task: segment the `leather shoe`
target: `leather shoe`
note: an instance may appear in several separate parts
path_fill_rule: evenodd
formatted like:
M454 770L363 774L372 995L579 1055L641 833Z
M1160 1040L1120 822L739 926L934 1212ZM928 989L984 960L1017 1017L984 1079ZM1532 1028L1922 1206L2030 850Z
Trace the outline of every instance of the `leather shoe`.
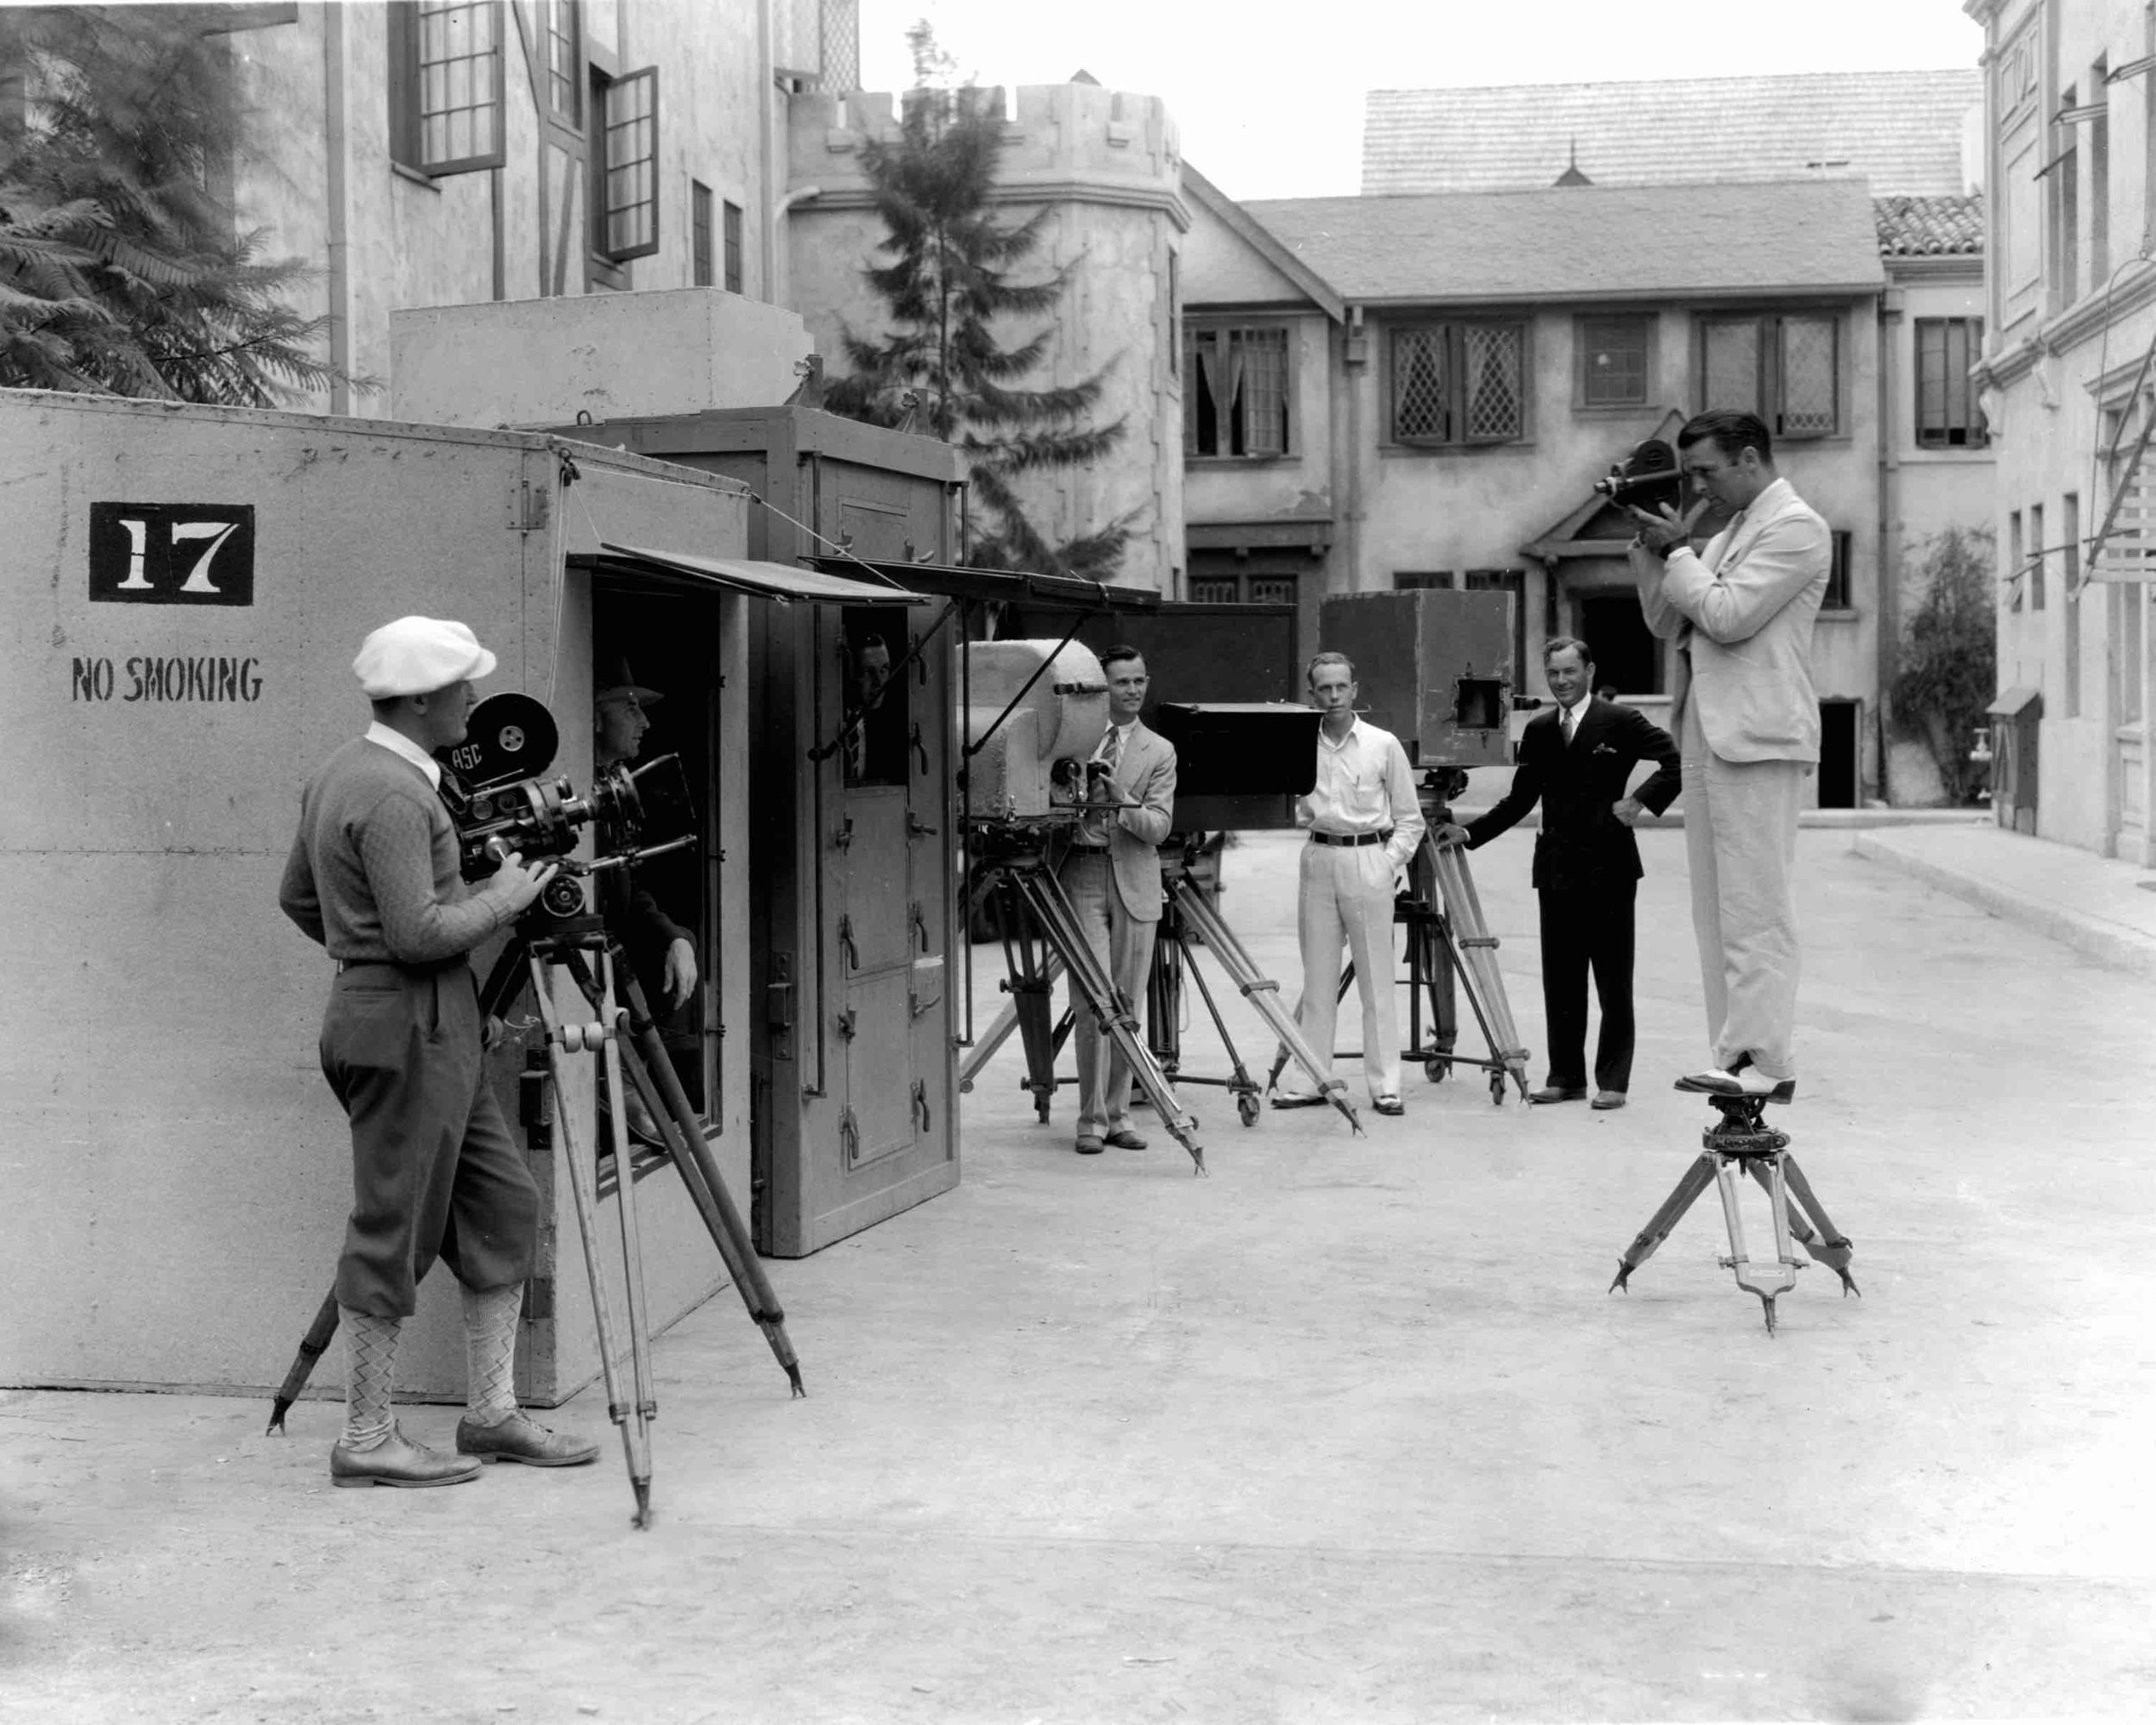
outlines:
M1404 1114L1404 1105L1397 1095L1386 1095L1374 1099L1372 1107L1379 1115L1399 1116Z
M1601 1089L1597 1092L1590 1104L1592 1108L1603 1111L1618 1109L1626 1106L1627 1097L1624 1090Z
M1144 1151L1148 1146L1148 1140L1128 1127L1108 1132L1104 1141L1106 1145L1127 1151Z
M1777 1080L1761 1072L1756 1066L1747 1065L1735 1071L1713 1068L1680 1078L1674 1088L1689 1093L1764 1099L1768 1102L1784 1104L1793 1102L1796 1086L1794 1079Z
M1098 1155L1103 1152L1105 1145L1102 1138L1096 1134L1082 1133L1077 1136L1074 1148L1078 1155Z
M1584 1087L1557 1086L1553 1084L1532 1091L1528 1099L1532 1105L1546 1105L1586 1100L1589 1093Z
M340 1488L382 1487L419 1489L463 1483L478 1477L479 1463L468 1456L450 1456L405 1439L394 1424L385 1442L370 1450L354 1452L340 1444L331 1451L330 1467L333 1486Z
M478 1425L467 1416L459 1421L454 1442L460 1454L486 1463L510 1462L543 1467L582 1465L597 1458L600 1446L595 1441L557 1433L540 1426L520 1411L495 1424Z

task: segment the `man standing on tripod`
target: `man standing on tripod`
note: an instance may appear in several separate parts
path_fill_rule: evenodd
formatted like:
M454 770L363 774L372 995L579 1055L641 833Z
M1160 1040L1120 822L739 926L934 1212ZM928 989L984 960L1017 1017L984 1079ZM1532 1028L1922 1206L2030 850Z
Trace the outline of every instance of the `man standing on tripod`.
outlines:
M1749 412L1714 411L1694 417L1677 436L1683 471L1702 496L1691 512L1631 511L1641 530L1630 553L1645 620L1652 634L1677 643L1680 664L1672 714L1682 751L1688 860L1713 1065L1679 1082L1685 1090L1792 1101L1795 1090L1794 1029L1800 964L1792 879L1802 783L1820 759L1821 719L1808 660L1814 626L1830 575L1833 542L1827 524L1777 474L1765 424ZM1689 543L1693 523L1708 502L1730 512L1729 524L1695 555Z
M553 862L529 870L513 853L481 889L461 882L457 837L441 799L436 751L463 742L474 699L471 682L492 672L498 661L461 623L407 616L369 634L353 665L375 715L365 735L341 746L309 781L279 897L285 913L337 963L319 1044L323 1071L351 1123L354 1201L334 1287L348 1349L347 1423L329 1460L333 1485L428 1487L471 1479L486 1460L560 1467L593 1460L599 1446L547 1432L517 1410L512 1372L523 1287L536 1245L537 1191L486 1080L477 987L467 954L532 903L557 871ZM416 1310L417 1284L439 1255L462 1286L469 1411L458 1425L454 1457L404 1439L391 1414L395 1361L403 1322Z
M1374 1110L1385 1116L1403 1114L1393 929L1396 877L1418 851L1426 825L1409 762L1398 738L1357 717L1354 666L1342 653L1329 651L1315 655L1306 670L1311 700L1321 713L1314 786L1298 807L1310 834L1299 869L1298 932L1304 979L1297 1020L1331 1076L1344 944L1353 963L1362 1006L1363 1070ZM1276 1108L1320 1105L1322 1095L1282 1089L1274 1095Z
M1100 656L1109 695L1109 724L1086 770L1087 797L1095 806L1079 819L1057 866L1057 876L1094 957L1113 981L1120 1005L1135 1017L1141 1013L1164 898L1157 849L1171 828L1177 771L1175 749L1138 719L1150 685L1144 661L1134 647L1110 646ZM1074 1029L1081 1101L1075 1149L1081 1155L1100 1154L1106 1146L1143 1151L1147 1142L1128 1123L1131 1067L1112 1039L1106 1037L1074 987Z

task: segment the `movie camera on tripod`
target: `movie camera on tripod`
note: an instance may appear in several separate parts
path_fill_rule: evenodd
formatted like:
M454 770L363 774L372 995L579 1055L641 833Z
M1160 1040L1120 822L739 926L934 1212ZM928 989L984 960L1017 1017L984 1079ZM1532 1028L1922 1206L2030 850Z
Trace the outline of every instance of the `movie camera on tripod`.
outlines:
M552 917L575 916L586 908L580 877L626 868L686 848L697 842L693 810L679 756L667 753L633 768L621 762L599 772L589 794L580 797L568 776L544 777L558 748L559 729L545 706L530 696L506 691L487 698L472 711L466 741L449 752L441 789L458 834L461 872L466 881L485 880L514 851L530 860L556 860L561 870L539 902ZM588 861L573 856L584 826L593 825L600 856ZM647 845L644 836L654 830L678 835Z

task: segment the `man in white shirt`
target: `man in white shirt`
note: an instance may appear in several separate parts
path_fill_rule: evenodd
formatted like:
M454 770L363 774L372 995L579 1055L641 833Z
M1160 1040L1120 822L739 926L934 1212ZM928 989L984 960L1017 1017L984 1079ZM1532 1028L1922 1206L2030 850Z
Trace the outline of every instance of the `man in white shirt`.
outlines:
M1315 784L1298 805L1298 820L1310 833L1300 865L1298 932L1304 975L1297 1022L1331 1077L1344 944L1352 958L1362 1006L1363 1070L1374 1109L1382 1115L1402 1114L1393 930L1396 876L1417 851L1426 826L1407 754L1397 737L1357 718L1355 668L1342 653L1321 652L1306 671L1311 701L1321 712ZM1315 1106L1324 1099L1313 1091L1282 1088L1274 1098L1275 1107Z
M1831 531L1776 471L1766 426L1752 414L1717 410L1689 421L1677 439L1684 471L1702 496L1733 512L1729 524L1695 555L1689 539L1696 513L1633 511L1642 530L1631 554L1645 620L1652 633L1681 647L1672 721L1682 750L1688 860L1713 1065L1679 1082L1681 1089L1791 1101L1795 1091L1794 1029L1799 963L1792 876L1802 783L1820 759L1820 715L1808 661L1813 628L1829 579Z

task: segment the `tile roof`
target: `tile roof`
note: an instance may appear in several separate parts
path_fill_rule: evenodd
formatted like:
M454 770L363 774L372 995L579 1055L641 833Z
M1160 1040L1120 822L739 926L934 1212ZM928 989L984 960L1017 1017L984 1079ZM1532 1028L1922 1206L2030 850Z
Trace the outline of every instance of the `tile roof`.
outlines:
M1546 189L1527 191L1248 201L1241 207L1351 302L1454 303L1520 300L1708 298L1787 291L1877 288L1883 280L1871 200L1859 181L1804 180L1774 185Z
M1954 197L1896 196L1874 198L1880 253L1883 256L1904 257L1983 254L1984 244L1984 223L1982 196L1974 194Z
M1361 189L1366 195L1551 187L1576 153L1578 168L1596 185L1782 180L1821 171L1867 178L1875 194L1959 195L1965 190L1960 151L1965 117L1983 103L1982 72L1968 70L1866 72L1471 88L1371 91L1366 95Z

